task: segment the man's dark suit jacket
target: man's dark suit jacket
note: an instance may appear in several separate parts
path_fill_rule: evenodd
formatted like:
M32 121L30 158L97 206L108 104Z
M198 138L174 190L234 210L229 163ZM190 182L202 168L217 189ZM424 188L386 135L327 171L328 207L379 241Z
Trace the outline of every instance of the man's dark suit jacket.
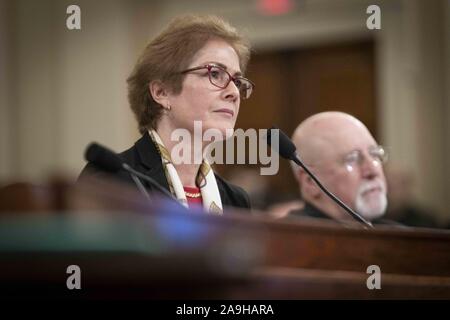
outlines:
M163 168L161 158L153 142L150 137L147 131L131 148L119 154L120 158L134 169L154 179L156 182L169 191L169 186ZM240 208L250 209L250 201L246 192L241 188L227 182L215 173L216 180L224 208L228 206ZM106 176L108 173L97 167L92 163L88 163L82 171L79 177L79 180L89 176ZM121 181L127 182L135 184L127 171L121 170L111 176ZM156 188L146 181L141 179L145 187L151 192L155 191L158 192Z
M296 219L304 217L316 218L321 219L325 219L330 221L334 221L339 222L334 220L323 212L308 202L305 202L305 206L301 209L295 209L290 211L286 217L286 219ZM370 222L375 225L389 225L402 226L402 225L394 221L386 219L378 218Z

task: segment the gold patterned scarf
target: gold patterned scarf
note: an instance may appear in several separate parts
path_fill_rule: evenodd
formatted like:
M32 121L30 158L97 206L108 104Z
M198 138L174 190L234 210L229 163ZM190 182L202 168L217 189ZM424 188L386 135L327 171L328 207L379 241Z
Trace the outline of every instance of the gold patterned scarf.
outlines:
M196 177L197 186L199 186L201 192L204 210L216 214L222 214L222 204L219 191L213 170L207 160L203 159ZM187 207L188 205L184 189L178 174L172 162L170 154L164 145L158 133L154 130L149 130L150 136L158 151L161 156L164 172L170 188L170 192L177 198L180 203Z

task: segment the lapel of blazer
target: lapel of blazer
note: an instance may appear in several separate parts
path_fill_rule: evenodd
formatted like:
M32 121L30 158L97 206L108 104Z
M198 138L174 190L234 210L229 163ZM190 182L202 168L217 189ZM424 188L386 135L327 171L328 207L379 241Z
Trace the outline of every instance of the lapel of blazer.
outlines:
M223 205L229 205L229 198L227 193L223 185L222 180L218 175L214 173L216 178L217 184L219 191L219 192L221 199Z
M145 132L144 134L135 144L139 158L140 166L144 169L143 173L151 177L155 180L162 186L166 189L170 191L169 187L163 168L161 158L158 152L156 147L150 137L149 133ZM147 182L146 185L151 187Z

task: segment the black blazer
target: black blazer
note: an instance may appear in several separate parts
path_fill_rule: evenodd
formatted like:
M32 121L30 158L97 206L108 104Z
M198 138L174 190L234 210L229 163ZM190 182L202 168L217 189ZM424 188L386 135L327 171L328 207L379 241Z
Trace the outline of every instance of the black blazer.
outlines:
M322 219L326 219L326 220L339 222L340 221L334 220L316 207L309 203L305 201L305 206L301 209L297 209L291 210L288 214L285 219L295 219L303 217L317 218ZM387 225L402 226L401 224L392 220L377 218L370 222L374 225Z
M120 158L134 169L152 178L163 187L169 191L169 186L165 176L160 156L148 132L145 132L143 136L129 149L119 154ZM246 192L241 188L229 183L215 173L216 178L223 206L229 206L248 209L251 207L249 198ZM88 163L80 173L79 180L87 176L104 176L109 174L91 163ZM134 183L128 172L121 170L111 176L125 182ZM142 183L150 192L157 191L151 184L141 179Z

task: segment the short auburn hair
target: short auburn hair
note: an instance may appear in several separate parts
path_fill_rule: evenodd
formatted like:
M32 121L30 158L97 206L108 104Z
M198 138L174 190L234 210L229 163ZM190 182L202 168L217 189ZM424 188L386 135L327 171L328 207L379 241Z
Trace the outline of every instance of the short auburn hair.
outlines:
M238 55L240 68L244 72L250 58L250 46L247 40L240 35L234 27L219 17L212 15L184 15L176 18L156 37L148 44L139 58L131 74L127 79L128 87L128 100L138 122L139 131L142 133L151 128L155 129L162 114L162 108L152 97L149 90L149 84L156 79L166 84L175 94L181 92L184 75L179 72L188 68L196 53L204 47L209 40L214 39L224 40L232 46Z

